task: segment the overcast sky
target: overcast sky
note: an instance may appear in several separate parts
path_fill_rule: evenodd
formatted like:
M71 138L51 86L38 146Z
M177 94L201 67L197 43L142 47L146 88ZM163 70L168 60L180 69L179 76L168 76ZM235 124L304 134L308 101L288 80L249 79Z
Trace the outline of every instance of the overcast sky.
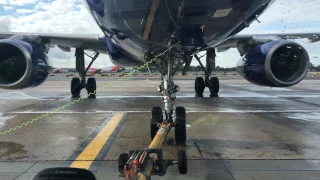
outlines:
M26 32L30 33L34 32L49 33L81 34L82 33L88 34L101 33L89 13L85 8L82 0L0 0L0 32ZM277 33L296 32L304 32L309 33L316 32L320 33L320 0L277 0L262 16L258 18L261 23L255 22L248 28L241 32L241 34ZM49 55L55 67L74 67L74 53L65 53L56 48L50 50ZM236 48L229 51L217 54L217 65L223 67L234 67L237 61L240 57ZM311 44L306 44L299 40L308 51L310 55L311 62L320 66L320 42ZM107 55L101 55L94 64L93 67L103 67L112 65ZM198 64L194 62L193 65Z

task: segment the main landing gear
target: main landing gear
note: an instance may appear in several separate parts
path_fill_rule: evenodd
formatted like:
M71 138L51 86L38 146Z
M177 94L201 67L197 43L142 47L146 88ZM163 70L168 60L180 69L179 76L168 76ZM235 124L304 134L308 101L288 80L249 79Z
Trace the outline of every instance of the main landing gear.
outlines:
M195 56L201 67L205 73L205 78L201 77L197 77L195 81L195 89L196 97L203 97L203 94L205 87L208 87L210 91L210 97L218 97L219 89L219 79L216 77L211 77L212 71L214 70L215 66L215 49L213 48L211 48L207 50L206 63L206 69L201 62L199 57L196 54Z
M95 98L96 96L96 79L91 77L86 80L87 72L91 66L94 61L96 60L99 55L98 51L93 57L89 56L92 60L87 68L85 68L85 61L84 56L85 54L83 49L79 49L77 48L75 53L76 59L76 69L79 73L80 78L78 77L74 77L71 82L71 91L72 97L80 97L81 90L85 88L86 88L88 95L89 98Z

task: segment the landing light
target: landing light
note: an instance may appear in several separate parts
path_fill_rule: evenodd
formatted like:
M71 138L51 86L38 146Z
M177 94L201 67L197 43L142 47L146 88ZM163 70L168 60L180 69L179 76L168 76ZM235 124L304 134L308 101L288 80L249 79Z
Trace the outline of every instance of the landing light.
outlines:
M175 62L176 67L177 66L182 65L184 64L184 60L181 58L180 58L176 61Z
M175 85L174 88L174 92L178 92L180 89L181 88L177 85Z

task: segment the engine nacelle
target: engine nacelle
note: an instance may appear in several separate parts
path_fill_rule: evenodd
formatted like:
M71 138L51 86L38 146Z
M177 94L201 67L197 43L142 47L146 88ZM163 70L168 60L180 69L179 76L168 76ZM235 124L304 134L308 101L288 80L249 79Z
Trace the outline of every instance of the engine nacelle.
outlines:
M15 38L0 40L0 88L7 89L20 89L38 86L44 82L52 70L52 66L49 64L47 56L44 49L40 45L33 43L26 42Z
M114 40L110 38L105 36L106 35L101 35L99 38L99 40L105 47L108 53L110 59L113 64L117 66L126 67L137 67L143 65L143 63L138 61L137 58L132 57L132 55L128 53L123 49L119 46L117 44Z
M276 41L272 41L258 46L252 49L237 62L237 72L250 82L258 85L274 87L287 87L292 86L298 83L303 80L306 75L308 71L309 65L309 56L306 50L302 46L295 42L286 40L280 40Z

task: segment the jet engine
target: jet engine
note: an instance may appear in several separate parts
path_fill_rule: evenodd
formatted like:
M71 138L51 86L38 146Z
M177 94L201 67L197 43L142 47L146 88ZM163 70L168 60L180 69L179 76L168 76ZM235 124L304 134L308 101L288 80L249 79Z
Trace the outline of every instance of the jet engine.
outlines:
M13 38L8 39L0 40L0 88L7 89L20 89L38 86L43 83L51 72L53 68L49 64L45 49L42 45Z
M133 57L122 48L119 46L117 44L114 40L110 38L105 36L106 35L102 35L99 37L99 41L105 46L108 53L110 59L113 64L117 66L126 67L137 67L143 65L143 63L138 60L136 60L140 58L134 57Z
M295 42L287 40L278 40L276 41L272 41L258 46L252 49L237 62L237 69L238 73L250 82L254 84L265 86L276 87L287 87L292 86L298 83L303 80L306 75L308 71L309 65L309 56L306 50L302 46Z

